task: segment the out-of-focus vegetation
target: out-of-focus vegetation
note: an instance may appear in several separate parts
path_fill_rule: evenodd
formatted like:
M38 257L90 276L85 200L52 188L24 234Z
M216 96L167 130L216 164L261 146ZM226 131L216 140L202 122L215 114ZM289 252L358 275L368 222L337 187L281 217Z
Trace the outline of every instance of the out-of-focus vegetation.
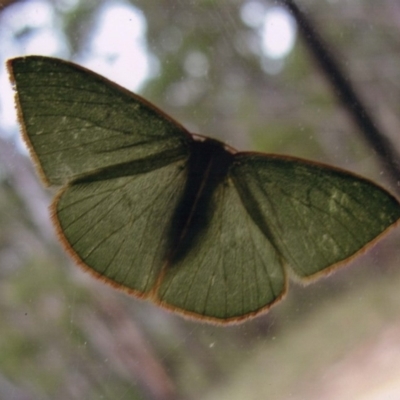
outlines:
M224 327L195 323L115 291L82 272L67 257L58 245L46 209L55 191L42 188L26 155L22 153L13 132L6 132L2 127L0 142L0 399L153 399L157 400L172 399L379 399L386 392L400 398L400 234L396 229L367 253L330 277L306 287L292 283L287 298L266 315L237 326ZM310 60L304 44L298 40L293 50L282 60L269 59L261 50L259 30L244 23L240 13L249 0L199 0L185 1L131 0L131 4L143 13L147 24L146 43L151 57L152 75L142 88L141 93L194 132L221 139L238 148L299 156L336 165L369 177L394 192L373 151L365 144L336 99L321 73ZM357 1L299 0L334 51L376 121L398 150L400 126L400 3L395 0L363 0ZM50 2L65 38L64 53L53 55L71 59L88 51L87 44L104 1L59 1ZM9 10L23 2L0 1L0 29L12 31L13 19L18 17ZM20 55L24 53L24 41L31 34L30 30L17 33ZM277 1L258 0L250 2L264 12Z

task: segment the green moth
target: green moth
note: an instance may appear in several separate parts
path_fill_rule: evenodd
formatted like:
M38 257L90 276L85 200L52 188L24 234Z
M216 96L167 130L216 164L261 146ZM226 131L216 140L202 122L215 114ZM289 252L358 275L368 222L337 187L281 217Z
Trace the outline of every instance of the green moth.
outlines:
M16 103L24 137L45 184L62 186L51 207L53 220L62 244L77 263L101 279L136 296L149 299L162 306L197 319L224 323L241 321L267 310L284 296L287 289L287 269L304 280L325 275L365 249L400 219L400 205L396 198L369 180L339 169L291 157L251 152L238 152L217 140L189 133L186 129L147 101L112 82L82 67L54 58L31 56L8 60L8 69L16 90Z

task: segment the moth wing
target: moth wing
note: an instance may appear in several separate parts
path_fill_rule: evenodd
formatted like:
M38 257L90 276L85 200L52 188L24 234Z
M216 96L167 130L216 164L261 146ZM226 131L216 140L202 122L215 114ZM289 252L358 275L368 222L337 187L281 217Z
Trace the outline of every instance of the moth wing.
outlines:
M145 100L112 82L86 69L71 63L54 58L34 56L13 59L8 61L8 70L17 90L16 97L20 121L26 141L46 183L59 185L105 168L150 157L167 158L185 156L187 152L186 143L191 140L191 136L183 127Z
M243 203L252 218L293 270L298 277L305 278L327 272L364 249L391 226L398 222L400 217L400 205L396 198L382 188L368 180L338 169L294 158L247 153L239 153L234 164L232 173Z

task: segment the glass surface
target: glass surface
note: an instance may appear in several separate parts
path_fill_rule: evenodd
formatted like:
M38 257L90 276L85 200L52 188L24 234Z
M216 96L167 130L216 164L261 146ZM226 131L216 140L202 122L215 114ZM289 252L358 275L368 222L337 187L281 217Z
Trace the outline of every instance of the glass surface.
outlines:
M194 133L215 137L238 149L292 155L344 168L376 181L393 193L397 193L375 152L366 144L307 51L292 17L274 1L167 1L149 0L125 1L6 1L0 11L0 310L0 398L55 399L202 399L261 399L287 400L340 399L387 400L400 398L400 229L395 229L368 251L331 275L307 286L291 281L287 297L266 314L238 325L218 326L191 321L110 288L78 268L64 252L56 238L47 208L56 191L41 186L18 132L11 88L4 65L7 58L31 54L54 56L81 64L144 96ZM390 138L395 149L399 150L400 112L399 3L391 0L333 1L309 0L299 2L320 30L382 131Z

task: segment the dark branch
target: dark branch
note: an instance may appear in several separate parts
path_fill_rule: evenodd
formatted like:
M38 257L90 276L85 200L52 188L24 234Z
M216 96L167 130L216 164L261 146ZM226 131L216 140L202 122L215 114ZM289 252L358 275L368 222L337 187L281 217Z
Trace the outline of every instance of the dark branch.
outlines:
M297 6L293 0L279 0L287 8L297 21L299 32L321 70L331 85L335 94L349 114L354 123L357 125L364 139L375 151L379 158L380 162L397 189L399 191L400 174L399 155L395 153L394 147L389 140L378 127L377 123L352 86L350 80L346 75L341 67L322 39L315 26L310 20Z

